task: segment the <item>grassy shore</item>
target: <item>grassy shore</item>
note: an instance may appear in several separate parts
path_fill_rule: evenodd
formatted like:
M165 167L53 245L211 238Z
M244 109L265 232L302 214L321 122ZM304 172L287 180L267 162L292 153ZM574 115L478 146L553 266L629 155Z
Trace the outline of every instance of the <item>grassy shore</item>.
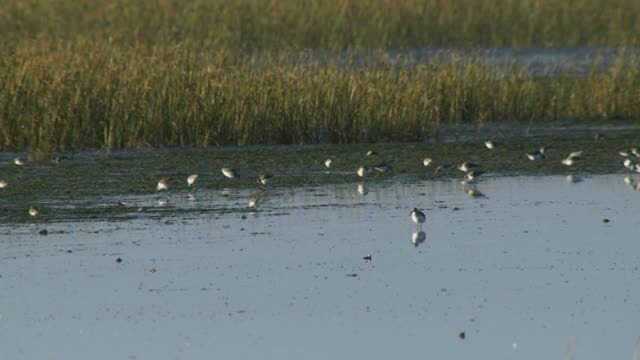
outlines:
M385 141L420 141L434 135L443 124L570 119L584 121L634 120L640 118L640 73L635 59L629 55L605 71L595 70L584 76L561 74L551 77L535 77L516 65L498 68L468 59L420 64L391 62L381 54L371 66L349 66L358 61L363 50L429 46L513 46L636 45L640 34L635 16L640 14L640 3L627 0L526 1L516 0L437 1L433 0L389 1L207 1L31 1L9 0L0 10L0 30L3 34L0 55L0 150L30 149L33 157L44 157L56 150L186 145L337 143ZM345 59L321 62L300 49L311 48L330 52L351 49Z

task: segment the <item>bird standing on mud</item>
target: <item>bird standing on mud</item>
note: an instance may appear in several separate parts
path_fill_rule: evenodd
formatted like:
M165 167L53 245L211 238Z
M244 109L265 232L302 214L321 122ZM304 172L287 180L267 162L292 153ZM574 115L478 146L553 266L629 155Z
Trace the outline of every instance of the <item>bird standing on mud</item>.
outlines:
M194 174L187 177L187 183L189 187L193 186L198 178L198 175L196 174Z
M531 153L527 153L526 155L529 160L534 161L544 160L545 158L545 149L546 148L542 147L540 149L535 151Z
M222 174L226 177L231 179L236 178L237 174L236 174L235 170L225 167L221 169Z

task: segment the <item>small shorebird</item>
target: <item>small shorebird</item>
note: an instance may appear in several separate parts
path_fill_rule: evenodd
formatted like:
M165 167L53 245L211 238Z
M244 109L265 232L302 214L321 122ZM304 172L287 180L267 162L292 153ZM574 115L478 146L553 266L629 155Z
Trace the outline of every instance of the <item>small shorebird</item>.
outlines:
M372 150L368 150L370 151L367 151L366 155L367 157L372 156L376 156L377 154L378 153Z
M357 170L356 173L359 177L363 178L365 175L367 171L367 170L364 166L360 166Z
M563 165L570 166L574 165L575 161L574 158L569 157L564 159L561 162Z
M426 240L426 235L424 231L417 231L412 233L412 242L415 248L416 247L417 247Z
M28 209L28 213L31 217L35 217L38 216L39 212L36 208L32 206Z
M630 152L635 156L638 158L640 158L640 153L637 148L633 147L635 148L630 149Z
M486 148L492 150L495 148L495 143L493 141L489 140L488 140L484 142Z
M23 166L24 165L24 161L19 158L15 158L13 161L15 165L19 166Z
M628 157L630 156L629 152L625 151L619 151L619 155L623 157Z
M232 179L236 177L237 176L236 171L230 168L224 167L221 169L222 174L226 177L230 179Z
M189 187L193 186L198 178L198 176L197 174L193 174L187 177L187 183Z
M164 178L163 178L158 181L156 188L157 191L165 191L169 189L168 179Z
M478 165L467 161L464 162L458 166L458 170L459 170L466 173L478 167Z
M430 166L433 161L431 158L427 157L428 158L424 158L423 163L424 166L426 167Z
M411 219L415 224L419 225L425 222L426 220L426 216L423 212L416 208L415 208L411 211L410 216L411 214Z
M324 165L326 168L330 168L332 164L332 159L329 158L324 161Z
M257 207L258 199L257 197L250 197L248 203L248 207L251 208L255 209Z
M373 166L373 169L378 172L382 173L386 173L391 171L392 169L393 168L389 165L385 163L383 163Z
M273 176L270 174L260 174L258 178L258 183L261 185L266 186L270 180Z
M633 162L629 159L628 158L623 161L623 166L628 169L633 171L634 170L634 166Z
M5 181L4 180L0 180L0 189L3 189L7 187L8 185L9 184Z
M583 151L573 151L575 152L571 152L567 158L572 159L577 159L581 157L583 153Z
M531 153L527 153L526 155L529 160L533 161L537 161L545 159L545 154L544 156L545 149L546 148L542 147L540 149L535 151Z

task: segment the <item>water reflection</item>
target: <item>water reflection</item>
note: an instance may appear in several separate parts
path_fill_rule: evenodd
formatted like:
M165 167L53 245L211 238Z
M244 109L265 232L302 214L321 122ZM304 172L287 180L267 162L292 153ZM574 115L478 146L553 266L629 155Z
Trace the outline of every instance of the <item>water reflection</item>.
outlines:
M424 242L425 242L426 238L426 234L424 231L420 230L418 231L414 231L412 235L412 239L411 240L414 246L417 247Z
M358 183L357 186L357 190L358 194L362 196L366 196L368 193L369 192L364 183Z

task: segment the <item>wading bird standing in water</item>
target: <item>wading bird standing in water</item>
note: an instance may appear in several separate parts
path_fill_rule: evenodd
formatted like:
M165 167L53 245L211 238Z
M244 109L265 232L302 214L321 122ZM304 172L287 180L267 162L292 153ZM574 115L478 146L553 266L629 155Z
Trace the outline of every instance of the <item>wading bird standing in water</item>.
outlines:
M423 212L416 208L415 208L410 212L411 219L416 225L421 226L426 220L426 216Z

